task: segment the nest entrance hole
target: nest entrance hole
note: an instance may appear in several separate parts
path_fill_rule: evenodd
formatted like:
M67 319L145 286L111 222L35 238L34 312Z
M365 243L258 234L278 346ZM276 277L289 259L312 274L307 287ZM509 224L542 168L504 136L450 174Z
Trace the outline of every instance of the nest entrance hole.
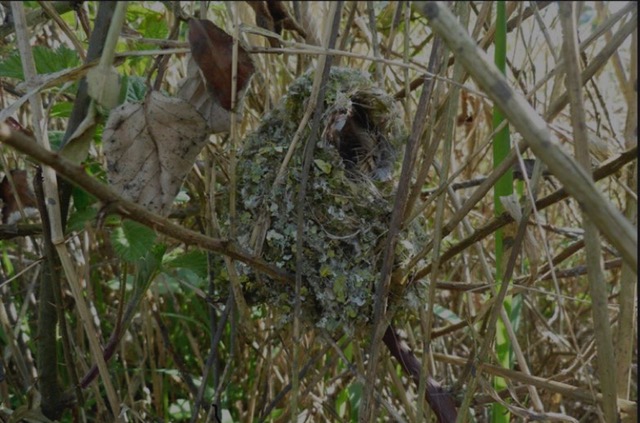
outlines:
M376 117L372 116L376 104L368 104L373 100L360 96L356 93L350 99L350 107L346 110L335 111L330 120L326 130L328 135L327 139L337 149L346 169L349 171L364 174L374 179L381 180L387 180L390 176L390 168L393 157L392 148L382 129L384 122L376 122Z

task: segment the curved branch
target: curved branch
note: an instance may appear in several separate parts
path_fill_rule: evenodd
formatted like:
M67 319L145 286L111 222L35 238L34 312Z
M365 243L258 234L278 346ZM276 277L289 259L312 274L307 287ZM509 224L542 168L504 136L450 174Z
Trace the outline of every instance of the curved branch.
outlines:
M438 382L429 375L426 381L427 385L425 393L425 398L440 422L444 423L449 422L455 422L457 417L457 412L455 402L453 396L442 388ZM383 340L392 355L401 365L406 374L412 378L417 387L420 382L421 364L409 348L403 345L400 340L398 335L392 325L389 325L384 333Z
M294 276L270 263L245 251L232 241L209 237L184 228L163 217L153 213L139 205L124 199L110 187L89 176L81 166L75 164L58 154L45 149L39 145L30 137L24 134L13 130L5 123L0 123L0 141L41 163L51 167L60 175L97 198L105 205L108 211L138 222L179 241L231 257L248 265L256 271L269 276L275 280L293 282Z

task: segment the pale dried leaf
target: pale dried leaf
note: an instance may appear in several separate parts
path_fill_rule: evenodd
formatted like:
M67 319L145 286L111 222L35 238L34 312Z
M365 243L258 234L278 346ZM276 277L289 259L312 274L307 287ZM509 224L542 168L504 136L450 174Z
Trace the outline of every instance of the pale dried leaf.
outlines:
M110 183L126 198L160 214L167 215L183 180L206 142L208 133L206 123L192 105L180 99L165 96L155 91L148 95L143 103L126 103L112 110L103 134L104 149L107 160L107 172Z
M66 158L77 164L81 163L86 157L89 151L97 123L95 117L95 104L91 102L86 116L61 149L61 155Z
M231 112L220 105L220 103L216 97L209 92L210 89L204 79L199 68L194 59L190 57L187 67L187 77L182 83L177 93L178 97L186 101L195 107L202 117L206 120L211 132L216 133L228 132L230 128L230 120Z
M120 88L120 76L114 66L104 67L98 67L91 69L87 74L88 93L96 102L107 109L111 109L117 105Z

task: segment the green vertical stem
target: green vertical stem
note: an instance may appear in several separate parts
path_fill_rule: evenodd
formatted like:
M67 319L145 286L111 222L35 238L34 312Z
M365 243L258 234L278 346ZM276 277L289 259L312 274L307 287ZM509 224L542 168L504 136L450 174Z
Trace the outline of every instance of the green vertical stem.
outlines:
M498 1L496 15L496 33L494 42L495 52L494 61L497 68L505 75L506 65L506 10L504 1ZM494 187L494 208L495 216L500 216L504 210L499 197L510 196L513 192L513 173L511 168L499 178ZM509 240L513 241L512 236L507 236L502 228L495 233L496 283L506 283L510 282L499 280L504 273L504 263L508 253L505 247ZM511 368L511 351L508 341L508 334L502 321L498 320L496 330L496 354L501 365L506 368ZM506 124L503 129L496 133L493 145L493 152L494 168L500 165L510 153L510 145L509 128ZM509 422L510 418L507 408L496 402L492 407L491 422ZM504 120L504 116L497 106L494 106L493 115L493 128L496 129ZM494 388L498 391L506 388L505 379L496 377L494 381ZM511 314L511 296L506 296L504 303L507 314ZM500 303L495 306L500 307Z

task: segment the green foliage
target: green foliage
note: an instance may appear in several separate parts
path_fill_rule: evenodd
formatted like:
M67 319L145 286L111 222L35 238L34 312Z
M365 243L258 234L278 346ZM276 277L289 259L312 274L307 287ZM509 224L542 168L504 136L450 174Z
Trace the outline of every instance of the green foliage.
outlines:
M190 419L191 415L191 407L190 402L186 399L178 399L168 407L169 421L186 421Z
M51 130L53 131L49 131L48 135L51 148L55 151L59 150L60 146L62 145L62 141L64 136L64 131L55 131Z
M86 223L89 222L94 221L97 215L97 211L93 208L87 208L89 207L78 210L74 210L70 215L67 224L66 228L68 232L79 231L84 229Z
M143 31L143 37L148 38L162 39L168 36L169 31L166 20L163 14L157 13L149 13L144 16L141 23L140 27Z
M107 365L127 419L135 421L189 421L195 399L182 379L185 370L197 387L204 385L206 400L214 398L218 387L212 380L224 373L220 395L223 421L257 421L262 411L291 380L291 335L287 324L293 310L294 286L275 281L235 261L257 335L248 340L232 311L217 345L219 365L203 380L202 370L212 351L212 340L229 295L229 275L222 256L164 237L161 245L153 230L111 214L97 224L102 203L75 186L66 233L70 252L86 285L83 298L90 304L102 342L128 317L115 357ZM301 382L314 394L300 399L300 410L311 420L358 422L363 386L352 371L366 363L366 343L355 337L367 337L373 292L393 202L393 190L374 182L367 186L353 180L331 146L319 141L314 152L307 198L303 252L303 332L299 364L310 370ZM252 226L263 209L270 220L260 258L295 273L297 197L301 175L302 151L311 134L307 125L285 173L284 184L272 192L273 181L308 104L314 73L298 77L317 58L290 52L283 55L260 55L257 74L244 104L245 114L239 125L240 148L237 167L238 244L249 251ZM564 301L558 301L556 283L539 276L526 282L527 302L517 293L505 304L513 327L536 376L552 380L591 344L591 336L578 336L577 343L567 341L565 333L590 334L589 308L592 302L585 277L562 280L559 285ZM0 278L10 322L0 328L0 343L5 350L7 398L0 408L0 421L14 421L22 410L39 407L25 390L43 370L29 356L36 358L38 280L44 269L41 237L0 239ZM374 2L377 32L384 56L394 60L413 59L407 68L385 63L385 99L403 108L401 118L409 129L422 88L412 89L406 98L392 99L393 93L421 78L434 38L427 19L414 8L406 22L404 13L391 31L397 2ZM424 306L430 279L413 280L414 271L433 264L428 248L435 222L433 189L440 186L432 167L419 200L425 213L401 232L396 251L396 270L406 270L407 284L392 290L389 302L396 326L407 329L410 345L421 359L421 333L415 310ZM532 103L542 112L564 87L547 85L535 94L529 83L548 76L555 63L533 17L524 18L505 40L498 24L496 51L511 60L509 78L515 88L532 95ZM489 295L439 288L432 313L435 331L468 321L471 326L432 339L431 350L465 357L485 339ZM212 137L209 148L192 174L175 202L197 199L203 211L215 201L224 238L231 175L229 138ZM491 155L477 149L494 124L476 92L465 90L468 119L455 130L454 162L465 167L454 182L484 177L491 171ZM326 87L324 125L335 106L353 101L353 91L372 88L372 78L359 70L375 71L376 61L342 56ZM38 73L46 74L76 67L81 64L71 45L60 47L58 24L50 20L32 27L38 41L33 49ZM129 2L125 28L139 37L167 39L174 17L166 2ZM70 117L79 75L63 93L56 86L42 92L48 113L46 125L53 150L59 150ZM578 215L564 202L545 209L543 231L549 231L545 247L554 258L573 247L576 238L554 231L581 227ZM119 101L140 102L147 93L154 56L127 57L117 70L122 74ZM417 399L400 364L380 363L377 393L404 416L402 406ZM439 280L493 284L478 267L485 264L474 248L466 247L459 256L448 256L441 264ZM82 375L86 363L95 363L75 307L62 278L64 314L70 326L71 346L72 364ZM596 131L619 136L617 110L626 110L618 90L616 107L606 107L611 90L601 90L587 106ZM439 107L451 82L438 79L445 89L435 90L429 124L416 150L417 167L424 161L428 137L434 140L447 117ZM23 80L22 66L12 34L0 48L0 78L7 78L9 88ZM345 31L347 51L370 51L367 5L355 6L356 25ZM101 135L104 126L98 121L90 156L82 163L87 175L106 184ZM112 421L104 389L85 391L84 409L90 422ZM512 368L513 354L504 327L499 326L490 355L482 360ZM492 218L494 197L484 196L467 216L477 235ZM560 408L583 422L595 419L595 406L563 396ZM580 31L585 37L608 16L589 4L581 6ZM499 278L504 272L501 240L491 252L490 235L471 246L489 250L487 263ZM172 93L188 56L169 55L163 88ZM231 28L230 12L236 9L220 1L208 5L207 17L223 28ZM462 373L462 368L434 360L431 370L447 389ZM561 380L581 390L589 390L591 359ZM332 350L313 362L325 344L312 326L332 329L346 360ZM610 186L626 187L624 168L599 185L623 208L627 200ZM74 390L69 367L62 359L63 343L57 338L59 380L64 391ZM121 36L116 50L132 52L160 48L156 45ZM183 227L204 232L209 213L172 219ZM74 11L60 15L86 48L89 40ZM584 263L585 253L579 249L556 266L559 276ZM276 404L266 421L289 419L291 393ZM2 146L7 164L33 171L29 158ZM439 245L443 254L469 235L462 227L454 229ZM540 8L540 16L554 34L558 27L554 7ZM496 138L496 165L508 151L507 129ZM584 88L591 94L601 78L615 78L608 63ZM99 2L85 2L80 6L93 29ZM368 98L369 112L384 117L389 103ZM204 194L201 176L208 177L209 165L215 167L216 186ZM514 406L531 409L533 401L516 386ZM25 126L31 125L30 105L26 102L14 116ZM522 258L516 270L518 278L540 271ZM473 420L490 422L489 407L476 406ZM611 273L610 295L621 292L617 269ZM183 2L179 5L185 14L198 15L199 4ZM477 40L485 38L494 18L490 15L479 29ZM503 406L493 408L494 421L510 420ZM624 47L616 56L626 68L629 54ZM41 10L40 2L26 2L27 13ZM185 41L188 25L180 24L177 40ZM566 112L555 121L559 128L568 127ZM426 253L419 262L406 267L418 251ZM69 423L76 417L69 410L59 421ZM7 105L16 100L13 91L6 89ZM474 189L457 191L465 202ZM403 135L389 139L402 149ZM161 332L153 319L158 315L165 325ZM596 44L584 54L590 64ZM27 357L26 373L22 373L20 357ZM408 391L392 383L396 375ZM482 91L469 79L464 86ZM545 181L540 196L552 189ZM487 394L486 384L473 395ZM457 209L445 193L449 210ZM284 30L284 39L299 38ZM404 34L411 36L405 52ZM175 357L183 359L179 372Z
M37 72L39 74L47 74L79 66L80 60L76 51L63 45L56 49L52 49L44 46L36 46L32 49ZM21 58L17 50L12 54L0 63L0 77L15 78L15 79L24 80Z
M198 277L205 278L208 276L208 266L206 253L200 250L192 250L188 252L176 254L170 256L165 259L164 264L165 268L170 269L176 269L181 268L188 269L195 273Z
M504 75L506 67L506 13L504 1L497 1L497 8L495 46L495 65ZM507 331L502 321L498 319L496 333L496 343L495 348L498 359L504 367L511 368L512 364L511 357L512 353ZM513 194L513 171L510 169L499 178L494 188L494 198L495 216L499 215L505 210L499 198ZM493 144L493 152L494 168L500 165L510 152L511 144L508 124L496 134ZM495 235L496 279L502 283L511 283L503 279L505 253L504 248L504 232L500 228ZM499 403L493 403L491 418L493 423L509 422L510 418L508 410ZM498 107L494 106L493 117L493 128L497 128L504 120L504 115ZM497 390L506 389L506 381L502 378L495 377L494 386ZM508 315L511 308L511 297L506 297L504 303Z
M150 250L156 238L156 232L147 227L131 220L123 220L121 227L116 228L111 234L111 241L115 252L118 257L129 262L133 262L140 258L144 257Z
M9 253L9 249L4 247L6 246L4 245L7 241L0 241L0 249L2 252L2 264L5 271L8 276L12 276L15 272L15 270L12 261L10 260Z
M71 114L73 108L73 104L68 101L61 101L52 105L50 112L50 117L55 118L69 118Z
M128 102L132 103L139 102L143 100L147 92L147 87L144 78L137 76L131 76L123 75L121 82L121 88L120 103Z

